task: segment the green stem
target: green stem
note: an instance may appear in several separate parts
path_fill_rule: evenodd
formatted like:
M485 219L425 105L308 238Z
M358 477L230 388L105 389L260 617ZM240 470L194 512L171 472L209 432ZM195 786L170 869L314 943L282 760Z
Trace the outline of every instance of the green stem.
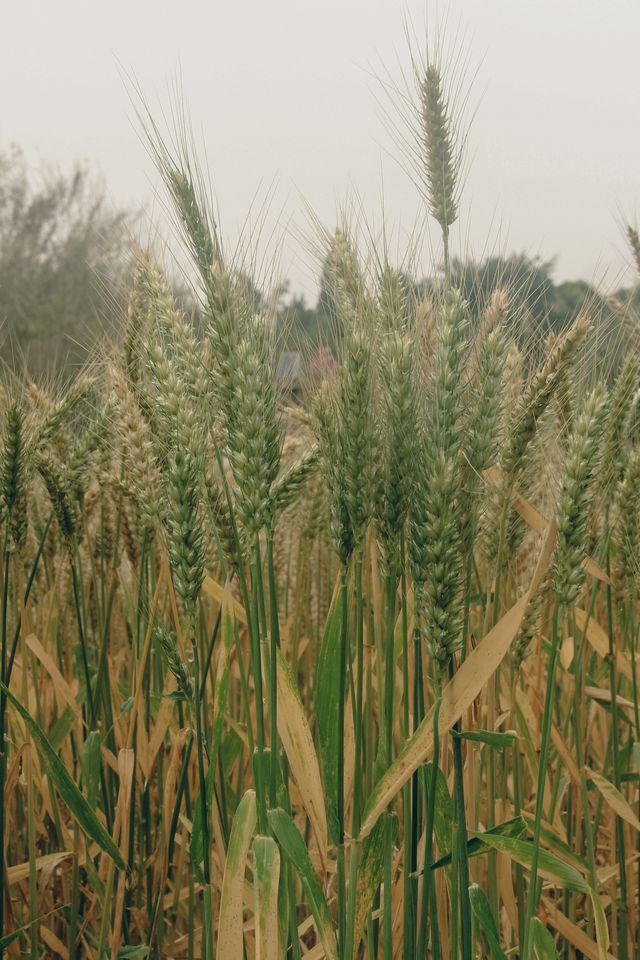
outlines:
M276 580L273 551L273 531L267 533L267 570L269 594L270 636L271 645L270 650L270 683L271 687L270 706L270 739L271 743L270 766L270 805L275 808L278 777L279 754L278 746L277 709L277 661L280 644L280 637Z
M355 922L357 907L357 882L361 843L359 840L354 840L352 844L350 864L350 871L348 891L347 914L347 918L345 942L345 948L341 953L341 960L351 960L354 956L359 945L355 943Z
M521 816L523 805L523 774L520 738L516 738L513 747L514 812L516 817ZM515 863L516 895L518 922L517 938L519 946L523 947L524 939L525 899L524 886L524 871L521 864ZM517 702L518 676L512 661L511 672L511 726L515 731L518 725Z
M418 912L417 854L420 825L420 813L419 809L420 793L420 777L417 770L412 777L411 786L410 854L410 868L409 873L412 878L412 913L417 927L420 915L425 916L425 911ZM421 636L420 629L416 624L413 636L414 660L413 707L413 734L424 717L424 693L423 688ZM414 596L414 608L419 606ZM414 619L420 614L416 613Z
M362 578L363 558L363 548L359 545L355 559L356 630L356 672L355 695L355 769L358 775L354 776L353 795L352 831L354 838L359 835L362 799L362 781L364 776L363 753L363 711L364 689L364 631Z
M430 923L433 937L433 932L438 930L434 877L432 872L433 852L433 834L435 815L440 748L439 739L439 716L441 704L441 698L439 694L434 704L433 727L433 753L426 795L425 828L425 846L423 868L423 882L421 912L422 921L419 930L417 952L416 956L425 958L427 945L427 923L429 906L431 910Z
M264 723L262 665L259 628L260 616L259 610L261 583L260 585L259 543L257 537L254 546L254 557L250 570L252 593L252 601L248 613L251 648L251 661L254 684L256 705L256 726L258 759L254 765L256 781L256 792L259 832L264 835L269 835L267 812L267 800L263 772L263 760L265 753L265 728Z
M393 740L394 671L395 666L394 653L395 629L395 610L397 586L397 579L395 568L389 570L387 575L386 620L385 657L385 678L384 683L385 705L385 746L386 761L389 766L392 760Z
M70 555L70 563L72 579L74 604L75 608L78 636L84 674L86 699L89 711L90 730L96 729L96 719L92 689L89 668L85 633L83 623L83 619L81 607L80 588L75 558Z
M460 881L461 960L472 960L472 942L471 909L468 892L469 888L469 875L463 770L462 742L459 735L462 729L460 719L454 724L453 735L454 782L454 800L456 813L458 854L458 862ZM450 674L452 678L455 670L452 657L450 668Z
M627 632L629 636L628 646L630 650L632 679L632 691L634 707L634 716L635 738L637 742L640 741L640 708L637 678L636 643L636 633L634 611L634 600L633 593L630 594L629 611L627 619Z
M383 912L383 960L393 960L393 935L392 902L393 859L392 850L392 834L393 818L391 812L387 811L385 815L384 856L384 889Z
M193 706L196 723L196 737L199 783L199 788L202 823L203 855L203 873L206 885L210 884L210 860L209 821L204 757L205 751L204 737L202 728L199 665L199 654L194 625L190 623L192 657L193 658L194 690Z
M67 943L69 954L69 960L76 960L77 952L77 927L79 910L80 894L79 842L79 828L76 820L74 821L73 832L73 848L70 916L68 930L68 938Z
M392 763L393 740L394 666L395 613L397 582L394 564L390 564L390 568L387 574L386 623L385 652L385 681L384 685L385 701L385 746L386 762L388 766ZM383 927L383 960L392 960L392 881L392 805L390 805L385 824Z
M531 866L523 949L523 960L533 960L533 947L532 922L538 906L538 875L541 827L550 740L553 709L555 698L555 675L559 652L561 623L563 607L556 601L553 617L551 645L542 727L535 813L532 862Z
M347 904L346 930L344 958L351 957L356 946L354 942L355 927L357 873L360 854L360 845L357 839L360 827L360 823L363 771L362 755L364 676L364 630L362 580L363 549L361 544L357 549L355 557L356 630L356 676L353 700L354 710L355 769L358 773L354 776L352 810L352 834L354 838L351 849L350 875Z
M444 270L445 288L446 291L450 288L451 280L450 262L449 239L449 228L447 224L442 227L443 251Z
M614 785L619 792L621 787L620 750L618 725L616 648L613 619L613 599L611 581L610 548L607 538L606 569L608 579L606 588L607 604L607 617L609 648L608 660L612 719L612 760ZM628 927L629 909L626 867L626 846L624 832L624 823L621 817L616 816L616 847L620 878L620 901L618 913L618 940L619 960L628 960Z
M411 787L408 782L403 788L402 795L403 807L404 855L403 884L403 960L413 960L415 939L415 919L412 894L413 885L408 860L409 853L408 842L411 835ZM401 537L401 599L402 621L402 664L403 686L403 737L406 742L410 735L410 698L407 589L407 583L404 562L405 553L404 546L404 537Z
M189 618L194 675L193 680L194 691L193 704L196 721L196 732L199 787L202 827L204 885L203 890L203 939L202 943L204 960L212 960L214 945L211 892L209 814L207 797L206 776L204 759L205 755L205 745L202 724L202 711L200 691L199 653L196 635L195 620L195 611L191 610Z
M586 761L583 734L583 718L584 672L583 668L584 634L576 646L574 661L575 666L574 675L574 699L572 720L574 729L574 745L577 764L580 776L580 796L582 816L582 827L586 843L587 861L591 885L596 892L599 885L596 868L595 853L591 816L588 799L587 779L585 771ZM574 639L578 636L574 612L572 615Z
M512 484L506 485L499 491L503 499L500 514L498 544L496 554L493 597L491 603L488 595L485 613L485 633L498 622L502 565L507 523L511 501ZM495 751L489 750L487 760L487 829L495 827L496 775L496 760ZM490 850L488 854L488 891L489 901L493 915L497 919L499 908L499 899L497 875L497 851ZM488 680L487 709L487 724L490 731L494 730L496 719L496 698L499 670ZM489 581L486 590L491 590Z
M5 799L4 795L7 767L6 710L6 695L3 691L0 695L0 882L0 936L4 935L4 918L5 882ZM4 684L7 673L7 632L9 585L9 566L8 533L5 528L3 559L4 557L4 569L2 599L2 616L0 662L0 676Z
M220 605L217 612L209 643L205 660L202 670L202 674L200 686L200 698L204 697L206 684L212 660L215 643L220 630L222 617L222 606Z
M344 842L345 832L344 791L344 751L346 680L348 645L348 612L347 581L348 572L346 564L341 564L340 592L341 622L339 655L340 659L339 674L338 713L337 795L336 806L338 825L337 869L338 905L338 925L340 949L344 950L346 931L346 907L347 903Z

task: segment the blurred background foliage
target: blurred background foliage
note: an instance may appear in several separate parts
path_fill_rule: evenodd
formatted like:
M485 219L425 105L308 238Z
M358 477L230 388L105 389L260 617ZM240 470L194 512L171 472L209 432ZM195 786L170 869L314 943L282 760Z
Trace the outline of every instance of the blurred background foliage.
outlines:
M139 223L138 212L113 208L105 186L80 164L69 173L31 167L18 147L0 151L0 360L14 372L26 368L31 377L67 377L119 331L123 317ZM496 285L510 289L511 312L523 341L540 343L550 331L559 332L585 307L600 316L639 302L638 288L623 288L605 296L584 279L556 283L553 261L516 253L506 256L490 256L480 261L452 261L452 282L470 303L472 313L478 313ZM326 264L320 269L318 298L314 304L284 285L267 297L247 274L242 281L258 309L273 305L278 312L282 350L312 357L318 350L333 349L339 336ZM405 276L410 302L417 303L441 282L438 275L418 280ZM199 309L184 279L175 275L175 294L200 327Z
M2 360L14 370L26 366L31 374L59 374L75 367L86 359L99 338L112 335L122 314L131 272L132 232L136 220L130 213L112 208L103 185L93 179L86 167L78 166L68 174L44 169L30 170L23 153L15 148L0 154L0 330Z

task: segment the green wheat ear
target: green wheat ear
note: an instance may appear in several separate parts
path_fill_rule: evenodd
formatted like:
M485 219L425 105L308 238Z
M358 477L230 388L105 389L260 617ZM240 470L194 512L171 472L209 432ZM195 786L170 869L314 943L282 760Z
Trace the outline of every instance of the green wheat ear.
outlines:
M154 637L166 658L169 668L175 677L178 689L187 701L192 702L194 695L193 679L188 666L180 655L175 634L162 624L154 626Z
M226 414L225 433L229 459L237 486L237 509L243 527L251 540L269 521L272 498L272 488L278 474L280 461L280 429L278 419L276 390L273 377L274 359L274 333L272 323L266 318L257 314L249 322L245 333L236 344L236 355Z
M204 578L205 558L200 491L200 478L197 458L190 448L189 436L177 434L175 448L169 456L167 465L168 481L168 492L166 514L168 549L172 576L176 591L184 602L193 627L196 604Z
M625 360L612 389L602 459L602 469L599 476L599 486L608 504L614 496L616 486L623 472L625 455L624 450L628 420L640 378L640 359L631 353Z
M408 515L413 481L413 452L416 428L416 406L413 340L406 334L394 332L382 342L379 356L382 388L382 405L384 412L384 454L382 486L378 509L378 523L381 543L387 562L393 564L400 559L400 543Z
M442 76L439 68L434 64L429 64L421 84L421 104L424 139L426 182L430 212L440 225L443 233L447 232L458 216L457 190L460 160L456 155L449 108L443 88Z
M573 604L577 600L585 579L584 565L587 555L587 522L593 482L599 458L601 440L606 420L607 402L606 393L602 387L597 387L587 398L575 421L574 429L569 439L565 473L560 492L558 511L558 543L554 560L552 584L559 602L565 605Z
M151 266L150 254L146 251L139 251L136 255L136 261L133 279L127 303L127 313L122 346L122 363L131 388L135 390L142 376L142 347L149 334L153 305L153 295L149 281Z
M465 365L468 357L468 324L467 305L459 292L451 290L445 296L438 323L432 405L428 411L424 439L416 445L415 481L410 512L410 556L415 587L417 617L435 664L437 677L441 682L451 657L459 649L462 638L462 581L461 558L463 518L461 514L461 447Z
M44 454L36 456L35 465L45 485L67 551L71 554L74 544L78 522L77 514L61 469L51 456Z
M617 577L629 588L637 587L640 580L640 447L636 446L629 455L623 479L619 485L616 503L616 531L618 547L617 552Z
M628 242L634 259L636 269L640 274L640 237L637 230L629 224L626 230Z
M541 368L535 373L518 398L511 413L507 440L501 459L501 467L507 486L512 486L522 465L525 453L536 432L538 423L546 409L564 373L591 327L585 316L579 316L571 327L562 337L550 352Z
M319 446L315 444L295 460L278 478L273 487L272 493L271 510L272 515L271 524L275 523L280 514L299 499L307 482L317 472L320 458Z
M334 300L339 319L344 326L350 323L361 305L364 293L364 282L361 269L356 251L348 235L338 227L330 241L326 262L327 277Z
M354 539L347 508L345 484L344 458L339 430L338 405L334 390L328 382L323 382L314 400L313 405L320 456L321 470L329 492L330 521L332 543L342 565L346 567L353 551Z
M86 398L94 385L94 378L86 374L82 373L75 378L64 395L48 408L36 429L35 443L38 450L43 450L57 439L68 422L69 417Z
M378 282L378 314L380 322L380 327L383 333L406 331L409 324L409 298L410 294L406 277L399 271L385 263Z
M126 467L128 488L133 494L137 509L137 524L142 534L151 535L157 528L160 517L156 492L161 486L160 470L154 446L154 438L149 424L145 418L125 377L116 367L111 372L111 380L116 400L116 430L120 439L123 463Z
M374 483L374 464L372 454L374 443L372 425L373 371L369 339L363 331L353 331L347 338L341 378L339 431L344 473L344 497L350 525L357 546L363 543L367 526L372 515L375 500Z
M27 501L28 478L27 473L27 453L25 439L24 413L19 405L13 402L6 411L2 455L0 462L0 496L4 515L9 525L13 544L19 553L23 550L26 542L28 522Z
M190 243L192 253L204 278L207 278L215 262L220 262L220 253L216 240L215 229L209 221L199 200L191 175L175 167L166 167L166 181L173 199L176 211L181 221L184 232Z

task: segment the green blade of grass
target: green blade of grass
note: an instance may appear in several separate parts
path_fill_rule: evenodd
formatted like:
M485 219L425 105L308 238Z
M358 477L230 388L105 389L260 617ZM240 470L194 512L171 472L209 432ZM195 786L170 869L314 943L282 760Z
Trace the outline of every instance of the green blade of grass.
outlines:
M316 682L317 698L316 707L321 765L324 783L329 831L334 842L339 842L338 812L336 804L338 769L337 765L339 728L338 721L338 701L340 686L339 677L340 663L339 648L342 617L341 596L339 590L327 619L318 657Z
M17 699L4 685L0 684L1 688L9 701L23 719L47 761L49 775L65 804L85 833L93 840L109 855L120 870L126 870L125 863L115 842L100 822L91 806L69 774L39 725Z
M338 955L333 920L323 891L315 872L304 840L290 816L281 807L269 811L268 815L269 823L278 842L295 867L301 879L316 926L327 960L338 960Z
M550 932L538 918L534 918L532 922L532 927L533 947L536 960L558 960L558 955L552 935Z
M581 893L589 893L590 889L587 882L578 871L547 850L539 849L539 873L553 882L566 889ZM512 859L526 867L530 867L533 859L534 846L532 842L507 836L501 836L487 832L474 835L486 846L508 855Z
M508 837L519 839L526 833L526 823L522 817L516 817L497 825L484 833L469 837L467 844L467 857L477 856L484 852L483 838L496 836L499 837ZM447 853L432 864L432 869L437 869L451 864L451 853Z
M487 897L483 890L476 883L469 886L469 898L472 910L484 933L491 953L495 960L508 960L501 946L498 929Z

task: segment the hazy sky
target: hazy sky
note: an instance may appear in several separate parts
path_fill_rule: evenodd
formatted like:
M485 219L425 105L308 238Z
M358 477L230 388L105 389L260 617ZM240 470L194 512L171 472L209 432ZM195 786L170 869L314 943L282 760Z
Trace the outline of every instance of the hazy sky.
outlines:
M3 0L0 39L0 147L18 143L31 161L48 161L68 169L75 160L85 160L104 177L115 203L151 206L157 181L140 139L124 75L135 75L154 113L166 108L179 75L195 131L206 150L227 237L234 239L255 196L273 188L271 214L306 229L305 201L328 227L334 224L338 207L356 192L368 217L380 220L383 182L385 215L401 236L410 231L421 210L415 189L397 161L399 153L381 115L379 78L387 68L396 78L409 61L403 23L408 17L421 37L426 20L435 24L436 4L411 0L400 3L376 0L101 0ZM557 276L618 279L627 260L619 222L640 210L640 3L636 0L454 0L439 5L438 16L462 37L471 65L479 67L470 98L477 108L470 139L470 162L460 227L453 243L472 252L518 250L557 258ZM313 264L294 232L284 245L283 268L297 289L314 290Z

